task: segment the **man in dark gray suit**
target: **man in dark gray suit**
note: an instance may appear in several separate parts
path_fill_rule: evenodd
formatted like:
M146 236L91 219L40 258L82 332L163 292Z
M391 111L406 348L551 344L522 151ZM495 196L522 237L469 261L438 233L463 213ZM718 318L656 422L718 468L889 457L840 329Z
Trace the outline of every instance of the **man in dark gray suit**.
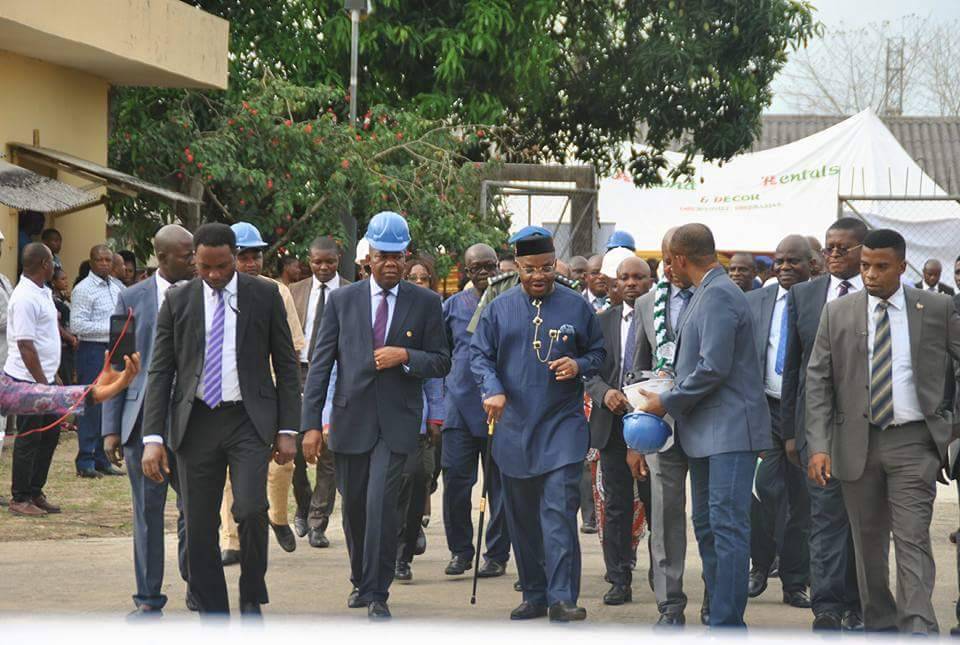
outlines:
M219 223L200 226L194 234L198 278L168 293L159 313L144 408L142 468L146 476L158 482L170 474L166 448L172 449L177 458L186 522L190 586L203 614L229 614L229 601L218 544L219 513L228 465L234 497L232 511L238 525L241 549L240 608L242 614L257 617L268 597L265 581L269 527L266 486L269 458L284 466L295 458L300 403L298 364L283 302L275 284L236 271L236 237L230 227Z
M600 313L598 319L603 332L606 355L599 374L587 379L586 390L593 402L589 424L592 448L599 450L604 487L604 537L602 544L607 578L612 586L602 599L606 605L618 605L632 601L633 528L634 497L638 482L644 487L649 506L649 486L646 469L641 459L633 459L628 466L628 450L623 438L622 416L628 411L628 403L622 387L634 380L637 330L635 305L638 298L650 289L650 266L641 258L635 256L624 259L617 270L617 282L624 298L624 302Z
M371 279L347 285L329 294L304 389L302 425L304 429L303 450L307 463L315 463L323 446L321 415L334 362L337 368L328 444L335 454L337 486L342 500L343 525L351 564L351 579L354 589L347 601L350 608L367 607L370 618L390 618L387 600L395 571L399 524L397 500L403 467L408 455L417 451L423 411L423 380L444 377L451 365L439 295L401 280L410 237L406 221L397 213L385 212L372 217L365 236L370 245Z
M906 268L906 244L900 234L887 228L871 231L864 240L860 266L866 291L827 305L823 313L807 371L807 435L809 454L808 476L820 487L833 480L840 480L854 538L857 570L865 626L868 631L897 631L925 635L939 631L932 600L936 573L929 531L938 477L953 435L952 401L945 400L950 361L960 359L960 320L949 297L902 286L901 277ZM889 541L893 534L897 568L897 600L889 590Z
M161 613L168 598L162 592L164 565L164 514L168 488L167 480L158 483L145 477L140 467L143 451L142 414L147 385L147 370L139 374L123 396L112 399L104 404L102 430L105 453L113 464L119 466L121 460L125 461L132 492L134 562L137 591L133 598L136 606L135 614L152 615ZM159 268L153 276L120 293L115 313L124 315L132 308L136 326L136 346L145 364L149 365L152 355L157 315L169 289L195 275L193 240L191 233L179 225L168 225L159 230L153 241ZM178 558L181 577L189 583L186 556L186 536L175 459L168 451L168 460L171 470L169 482L178 493ZM193 610L197 609L196 602L188 589L186 606Z
M862 221L854 218L840 218L826 231L824 253L828 274L791 288L787 302L788 320L788 339L782 383L781 410L781 434L788 457L795 463L805 465L808 455L806 449L805 393L806 371L822 311L826 303L862 290L863 284L859 271L861 245L867 231ZM857 584L852 537L839 483L831 480L826 487L818 487L808 483L811 511L810 540L811 600L814 617L813 628L817 630L860 630L863 626Z
M778 283L746 293L756 335L756 345L764 378L764 388L771 417L773 448L764 452L761 463L757 469L755 488L759 499L754 499L752 504L750 597L757 597L766 589L769 573L779 553L779 575L783 588L783 602L795 607L809 608L809 534L810 512L805 473L801 467L787 460L781 429L782 376L785 364L787 337L787 297L793 287L808 280L812 264L812 252L808 241L801 235L790 235L777 246L773 264Z
M689 458L692 496L692 519L703 562L707 589L710 597L710 626L742 627L748 588L751 490L758 452L772 448L769 410L763 395L763 383L755 343L755 333L744 294L726 274L718 261L712 232L703 224L689 224L678 228L671 237L672 272L688 279L699 287L679 322L676 347L675 383L671 391L658 395L649 391L640 408L660 416L669 413L675 421L676 440Z
M654 455L638 455L632 459L648 465L651 491L650 526L650 546L652 554L653 585L660 615L656 624L664 626L684 625L687 600L683 587L687 540L686 487L689 460L680 445L671 439L665 449ZM678 321L695 293L695 288L690 279L673 274L670 241L675 228L665 234L662 244L664 280L636 301L638 329L636 367L638 371L660 369L672 370ZM705 592L700 614L703 625L709 623L709 597Z

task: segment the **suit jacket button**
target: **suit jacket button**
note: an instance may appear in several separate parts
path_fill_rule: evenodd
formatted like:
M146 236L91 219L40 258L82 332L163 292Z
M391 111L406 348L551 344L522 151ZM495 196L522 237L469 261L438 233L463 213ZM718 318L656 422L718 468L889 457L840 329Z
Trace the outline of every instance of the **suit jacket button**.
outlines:
M863 413L863 418L868 418L868 414L867 413Z

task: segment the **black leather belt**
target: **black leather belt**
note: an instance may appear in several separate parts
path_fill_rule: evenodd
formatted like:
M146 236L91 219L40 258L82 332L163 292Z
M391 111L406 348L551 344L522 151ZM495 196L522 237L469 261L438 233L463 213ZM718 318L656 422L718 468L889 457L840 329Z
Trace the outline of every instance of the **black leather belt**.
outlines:
M242 405L243 401L222 401L214 408L210 408L201 398L196 398L195 401L200 404L207 408L212 410L216 410L235 407Z

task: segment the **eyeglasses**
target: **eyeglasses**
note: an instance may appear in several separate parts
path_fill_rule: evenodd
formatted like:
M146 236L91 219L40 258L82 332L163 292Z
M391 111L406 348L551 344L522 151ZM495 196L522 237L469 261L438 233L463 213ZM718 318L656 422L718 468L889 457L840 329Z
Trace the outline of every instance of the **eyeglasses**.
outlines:
M551 264L540 267L519 266L519 270L523 275L532 276L539 273L546 276L552 275L555 271L556 268L555 264Z
M469 265L466 267L466 271L473 274L477 274L484 271L491 273L497 270L497 263L491 262L484 263L478 263Z
M825 257L829 257L835 255L839 257L843 257L852 252L862 247L861 243L852 247L848 248L840 246L829 246L823 248L822 253Z

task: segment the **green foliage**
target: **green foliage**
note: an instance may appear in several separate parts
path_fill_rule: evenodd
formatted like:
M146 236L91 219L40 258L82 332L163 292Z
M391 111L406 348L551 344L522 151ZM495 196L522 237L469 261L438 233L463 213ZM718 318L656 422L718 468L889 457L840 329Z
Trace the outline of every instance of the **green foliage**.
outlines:
M180 100L162 104L163 118L149 119L139 127L116 129L110 147L112 164L132 168L141 176L185 185L194 180L204 184L203 220L253 222L272 243L268 253L294 253L303 258L312 239L325 234L346 240L339 215L351 207L361 229L375 212L392 209L408 217L414 242L422 250L436 256L440 246L454 255L478 240L496 244L504 238L504 223L478 212L482 164L470 160L464 153L490 143L493 133L490 128L446 125L408 112L397 112L378 106L371 108L358 128L351 128L337 115L345 109L342 92L324 86L309 88L271 80L239 103L188 92ZM148 241L156 228L172 216L147 202L123 199L114 202L115 231L123 238L141 242L140 255L149 255ZM126 125L140 116L136 105L122 101L116 120ZM440 258L441 269L449 268L453 258Z

